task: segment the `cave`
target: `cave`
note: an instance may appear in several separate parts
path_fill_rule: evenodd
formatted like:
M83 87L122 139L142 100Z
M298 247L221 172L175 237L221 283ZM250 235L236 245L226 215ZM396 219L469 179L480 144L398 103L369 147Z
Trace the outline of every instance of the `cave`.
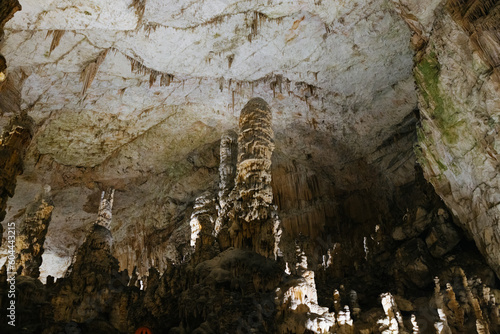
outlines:
M401 334L500 333L500 205L500 0L282 0L86 0L0 0L0 267L0 333L137 333L204 334L277 333Z

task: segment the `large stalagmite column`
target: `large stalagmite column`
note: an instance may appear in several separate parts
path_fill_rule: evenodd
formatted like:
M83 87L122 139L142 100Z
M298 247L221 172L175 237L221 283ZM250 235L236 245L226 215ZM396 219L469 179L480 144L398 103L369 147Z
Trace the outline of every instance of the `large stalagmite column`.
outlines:
M236 184L241 200L240 217L249 222L257 220L264 220L268 218L273 197L271 183L271 159L274 148L273 139L274 135L271 127L272 123L272 114L266 102L260 98L252 98L241 111L239 124L238 151Z
M271 216L271 206L273 197L271 183L271 158L274 147L273 140L273 132L271 127L272 115L267 103L262 98L254 98L248 102L241 112L239 126L237 172L234 191L231 196L234 207L229 214L231 223L229 230L232 247L250 248L262 255L268 257L275 255L276 231L276 226Z

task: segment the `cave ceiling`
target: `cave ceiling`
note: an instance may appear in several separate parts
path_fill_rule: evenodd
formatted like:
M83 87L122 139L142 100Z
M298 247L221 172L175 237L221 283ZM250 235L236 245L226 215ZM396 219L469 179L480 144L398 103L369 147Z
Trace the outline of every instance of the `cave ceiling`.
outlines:
M22 0L22 8L6 25L1 51L7 60L9 74L3 99L9 99L9 109L3 105L0 121L4 126L13 114L23 111L35 120L36 129L14 197L10 200L6 222L11 219L47 185L51 186L55 207L47 239L42 274L61 275L77 244L81 242L87 227L95 218L101 189L111 186L116 189L113 233L117 244L130 250L140 238L148 238L143 229L169 230L169 238L180 238L180 212L201 192L217 182L218 142L224 131L237 128L240 109L253 97L261 97L268 102L272 112L276 147L273 159L273 168L293 165L302 172L316 175L323 187L364 188L367 181L351 166L360 166L398 186L413 179L413 128L417 101L412 73L414 51L410 45L410 30L391 1L228 1L98 0L84 1Z

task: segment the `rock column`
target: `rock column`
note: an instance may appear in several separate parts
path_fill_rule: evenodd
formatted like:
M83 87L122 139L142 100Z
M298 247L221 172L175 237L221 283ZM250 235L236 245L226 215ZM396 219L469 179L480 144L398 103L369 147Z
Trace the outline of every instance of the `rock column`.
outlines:
M254 98L248 102L241 112L239 126L237 170L236 184L241 200L241 204L239 212L239 216L247 222L266 220L269 217L270 207L273 197L271 183L271 158L274 147L273 139L274 135L271 127L272 119L272 114L266 102L260 98Z
M272 114L266 102L260 98L254 98L248 102L241 112L239 126L237 170L234 192L234 207L229 214L231 225L229 230L232 246L240 248L250 248L264 256L269 257L275 254L275 245L274 226L271 214L271 205L273 197L271 183L271 158L274 147L273 138L273 132L271 126Z
M231 191L233 190L235 182L236 171L237 155L238 146L237 145L237 134L233 131L228 131L221 136L220 151L220 159L219 174L220 178L219 185L219 194L218 192L220 210L223 211L227 207Z

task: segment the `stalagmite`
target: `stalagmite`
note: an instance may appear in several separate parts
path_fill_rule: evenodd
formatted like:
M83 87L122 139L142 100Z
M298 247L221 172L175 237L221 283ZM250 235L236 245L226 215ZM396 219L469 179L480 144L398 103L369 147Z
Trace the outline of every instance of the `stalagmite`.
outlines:
M17 262L18 268L21 268L21 274L25 276L29 276L34 278L38 278L40 273L39 269L42 263L42 256L44 252L44 246L45 239L51 218L54 206L50 197L50 187L47 186L44 194L39 194L35 200L27 206L25 214L21 225L16 244Z
M218 252L218 248L215 244L214 227L216 213L214 199L209 192L205 192L196 199L190 221L191 231L191 239L190 243L191 247L195 247L195 252L193 255L195 262L200 262L214 257Z
M401 314L398 308L395 300L391 293L383 293L381 296L381 301L386 317L386 318L378 322L381 324L381 333L386 334L408 333L405 328Z
M470 287L465 273L462 268L459 268L459 273L462 279L462 283L465 289L468 301L473 308L474 313L476 320L476 329L478 334L489 334L489 329L488 322L484 319L483 314L478 299L474 297L474 295Z
M220 146L219 185L219 191L218 193L220 210L224 210L228 203L230 193L234 186L236 173L237 153L238 148L237 143L237 134L233 131L230 130L222 135Z
M353 315L356 316L358 316L361 311L361 309L358 302L358 298L357 293L355 290L351 290L349 294L349 297Z
M307 330L313 333L320 333L331 332L334 328L339 330L339 333L352 333L352 321L348 307L335 313L329 311L328 307L323 307L318 304L314 271L308 269L308 262L307 257L299 245L296 245L296 255L297 261L294 269L293 274L297 276L292 282L289 288L283 293L281 302L284 307L285 318L281 327L280 333L286 333L290 330L301 333ZM305 324L298 321L303 317L305 317Z
M241 207L239 212L241 217L247 222L264 220L268 218L269 214L269 209L273 197L271 183L271 158L274 148L273 137L274 135L271 126L272 118L272 114L266 102L260 98L254 98L247 103L241 112L239 124L238 151L236 186L242 201Z
M218 236L223 226L227 228L227 223L229 210L233 208L234 200L234 189L236 173L237 153L238 149L237 144L237 135L234 131L230 130L222 135L220 145L219 185L218 198L218 214L214 228L214 235Z
M112 256L111 249L113 240L109 227L111 223L111 213L114 190L109 189L103 192L97 220L92 226L83 243L75 253L74 260L68 273L61 284L59 284L53 297L51 303L55 311L53 317L56 322L66 322L71 321L82 322L101 317L108 317L112 325L121 332L127 332L131 330L127 326L127 305L121 305L128 302L124 298L129 282L129 277L126 271L120 272L118 260Z
M273 197L271 183L271 158L274 147L273 140L273 131L271 127L272 114L266 102L260 98L253 98L244 107L240 115L238 145L237 172L234 191L235 195L233 212L229 214L231 222L229 229L231 241L234 247L250 248L258 253L267 257L276 256L277 249L276 238L279 233L279 220L273 219L271 206Z
M415 314L412 314L411 317L412 330L412 334L419 334L420 332L418 324L416 320L416 318Z
M102 192L100 204L98 212L98 217L96 221L96 224L100 225L108 229L110 229L112 218L112 211L114 196L114 189L110 188Z
M464 330L464 311L460 306L456 299L455 293L451 284L447 282L446 286L446 290L448 297L449 301L447 305L450 310L451 310L453 314L453 318L451 319L460 330Z

